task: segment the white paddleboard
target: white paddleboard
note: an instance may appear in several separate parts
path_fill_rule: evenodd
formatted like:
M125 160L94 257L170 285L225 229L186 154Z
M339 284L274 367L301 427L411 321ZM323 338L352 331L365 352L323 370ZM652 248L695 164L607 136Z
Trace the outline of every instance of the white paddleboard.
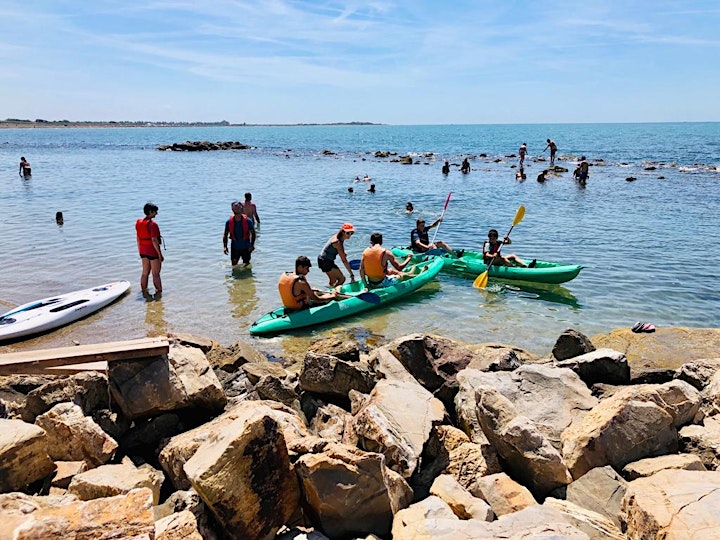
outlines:
M87 289L72 292L62 295L39 300L22 305L0 316L0 341L20 338L48 331L65 325L85 317L108 305L129 290L131 284L127 281L118 281Z

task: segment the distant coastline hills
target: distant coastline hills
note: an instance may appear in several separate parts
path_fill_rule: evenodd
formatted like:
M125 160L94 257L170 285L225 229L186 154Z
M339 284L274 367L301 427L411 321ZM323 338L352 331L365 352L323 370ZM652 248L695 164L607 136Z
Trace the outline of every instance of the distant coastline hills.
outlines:
M370 122L349 122L284 124L280 123L259 124L243 123L231 123L225 120L216 122L179 122L157 121L79 121L34 119L36 120L8 118L0 121L0 128L36 128L59 127L75 127L79 128L104 127L241 127L264 126L305 126L382 125Z

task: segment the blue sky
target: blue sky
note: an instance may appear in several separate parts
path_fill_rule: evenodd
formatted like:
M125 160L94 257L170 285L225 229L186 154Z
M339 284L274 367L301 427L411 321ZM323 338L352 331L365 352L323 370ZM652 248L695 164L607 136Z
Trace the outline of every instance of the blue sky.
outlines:
M703 1L507 1L354 0L340 1L158 0L2 0L0 10L0 118L91 120L207 121L227 120L234 123L373 122L394 124L601 122L660 121L720 121L720 3Z

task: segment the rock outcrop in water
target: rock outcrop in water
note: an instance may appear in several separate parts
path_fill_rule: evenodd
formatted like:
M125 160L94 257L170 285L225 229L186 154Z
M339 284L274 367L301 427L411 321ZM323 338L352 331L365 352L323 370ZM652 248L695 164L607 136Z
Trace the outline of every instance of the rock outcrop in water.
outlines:
M495 344L464 345L438 336L415 334L363 353L355 343L330 340L314 343L301 363L284 367L242 343L228 348L186 334L176 340L168 357L115 362L107 374L0 377L0 529L11 537L99 538L111 530L116 538L223 538L264 539L337 538L454 539L550 536L569 539L720 538L720 360L717 356L717 330L659 329L655 335L637 335L620 330L590 340L575 330L565 331L548 357L539 358L519 348ZM646 375L656 365L663 375Z
M230 141L212 143L208 141L187 141L183 143L174 143L171 145L159 145L156 149L160 151L191 151L189 152L204 151L231 150L246 150L253 147L238 142Z

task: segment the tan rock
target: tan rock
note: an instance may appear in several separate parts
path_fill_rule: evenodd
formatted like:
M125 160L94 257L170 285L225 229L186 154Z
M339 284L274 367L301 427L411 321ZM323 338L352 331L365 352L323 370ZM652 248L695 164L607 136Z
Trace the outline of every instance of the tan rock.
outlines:
M710 539L719 537L720 525L720 471L704 471L664 470L646 478L639 478L629 483L628 490L623 501L623 520L626 525L628 537L632 540L661 539L665 540Z
M440 475L435 480L430 489L430 494L438 497L448 504L456 516L461 519L477 519L483 521L491 521L493 518L493 512L488 503L482 499L475 497L469 492L451 475Z
M212 438L218 438L223 429L240 417L245 417L252 410L258 410L258 414L271 416L281 427L285 441L289 444L294 440L311 435L302 419L291 409L281 404L270 401L245 401L237 404L218 417L194 429L173 437L163 449L159 456L159 461L174 486L178 489L189 489L191 485L184 470L184 465L204 442Z
M174 513L155 522L155 540L204 540L198 529L196 518L190 510L184 510L177 513Z
M47 436L43 428L18 420L0 419L0 472L0 492L5 492L19 490L27 485L48 475L54 471L55 466L48 454Z
M385 347L378 347L370 352L368 358L368 362L372 370L381 378L389 380L396 380L408 382L417 382L413 376L393 354Z
M676 378L687 382L697 389L702 391L712 379L714 375L720 368L720 357L715 358L701 359L686 363L677 369Z
M288 452L282 429L276 421L262 407L246 409L230 424L204 442L184 465L184 469L194 488L230 537L249 540L273 538L277 531L296 511L298 504L298 490L297 481L290 464Z
M490 505L495 515L499 517L508 514L513 513L533 505L538 504L528 489L513 480L506 473L499 473L483 477L477 481L478 491L472 494L483 499Z
M103 374L95 372L82 372L71 376L55 378L36 388L28 393L25 406L22 412L22 417L26 422L33 423L38 415L45 413L58 403L67 402L72 402L80 406L84 414L89 415L98 410L108 407L108 386L107 377Z
M353 427L359 439L359 446L369 451L384 453L388 466L406 478L410 477L416 468L425 443L433 426L442 422L445 416L445 409L441 402L417 383L398 381L380 380L370 394L370 399L354 418Z
M207 359L212 366L219 368L227 372L235 372L239 370L241 366L247 363L259 362L263 362L267 361L267 357L249 344L241 341L240 341L228 347L214 346L207 354Z
M694 387L685 381L675 380L662 384L647 384L633 385L619 390L612 396L616 399L635 400L651 402L657 405L672 416L674 426L678 428L691 422L696 415L700 407L701 395Z
M10 532L7 537L16 540L57 539L90 540L133 539L154 539L154 527L152 507L152 492L147 489L135 489L126 494L84 502L74 501L63 505L41 506L23 515L14 514L0 516L0 523L3 533Z
M135 489L148 488L152 494L152 504L158 504L161 486L164 479L163 473L146 464L136 467L130 464L124 463L116 465L103 465L74 476L68 488L68 492L75 495L82 500L89 500L110 497L122 494L126 494Z
M227 401L219 381L201 350L194 347L172 346L168 355L151 359L120 361L111 362L109 370L109 379L111 391L126 417L130 419L166 412L188 407L194 407L217 411L221 411Z
M321 453L303 455L295 465L304 500L304 507L309 508L314 521L325 534L332 538L355 537L372 533L385 536L390 530L394 514L409 504L412 498L412 491L400 475L387 468L383 454L367 452L341 444L331 443L325 447Z
M55 461L56 470L51 483L51 486L66 489L74 476L87 470L87 464L83 461Z
M720 468L720 414L704 418L702 425L691 425L683 427L679 433L681 444L684 451L692 453L698 456L705 467L710 470L716 470Z
M626 464L639 459L676 452L678 447L678 439L672 416L653 403L633 400L616 394L602 402L588 413L578 422L572 424L562 433L563 447L563 457L574 479L579 478L592 468L610 465L619 470Z
M621 525L620 516L622 501L627 489L627 482L610 466L593 468L584 475L567 486L566 493L566 498L569 502L602 515L609 519L617 526Z
M702 329L678 327L659 327L655 333L633 333L630 328L622 328L616 329L607 334L597 334L590 339L597 348L607 347L625 354L632 371L636 371L646 368L663 368L676 369L688 362L700 359L715 358L720 347L720 329Z
M74 403L59 403L47 412L37 417L35 423L47 432L48 452L52 459L66 461L84 461L92 468L103 464L112 459L118 447L117 442L103 431L91 418L84 416L82 409Z
M343 360L331 355L314 353L309 351L305 357L299 379L300 386L302 390L321 395L344 399L352 389L362 393L369 393L375 384L375 378L367 363L360 361L353 361Z
M676 454L643 459L629 464L624 467L622 471L624 477L628 480L647 477L652 475L659 471L668 469L691 470L702 471L707 470L698 456L694 454Z
M720 371L716 371L703 390L701 396L703 413L705 416L720 415Z
M626 540L626 536L623 534L618 526L605 516L582 507L565 500L560 500L549 497L544 501L543 506L547 506L561 512L567 521L584 533L592 540Z
M339 406L332 404L328 404L319 408L312 420L310 428L321 438L342 442L347 428L352 431L352 416Z

